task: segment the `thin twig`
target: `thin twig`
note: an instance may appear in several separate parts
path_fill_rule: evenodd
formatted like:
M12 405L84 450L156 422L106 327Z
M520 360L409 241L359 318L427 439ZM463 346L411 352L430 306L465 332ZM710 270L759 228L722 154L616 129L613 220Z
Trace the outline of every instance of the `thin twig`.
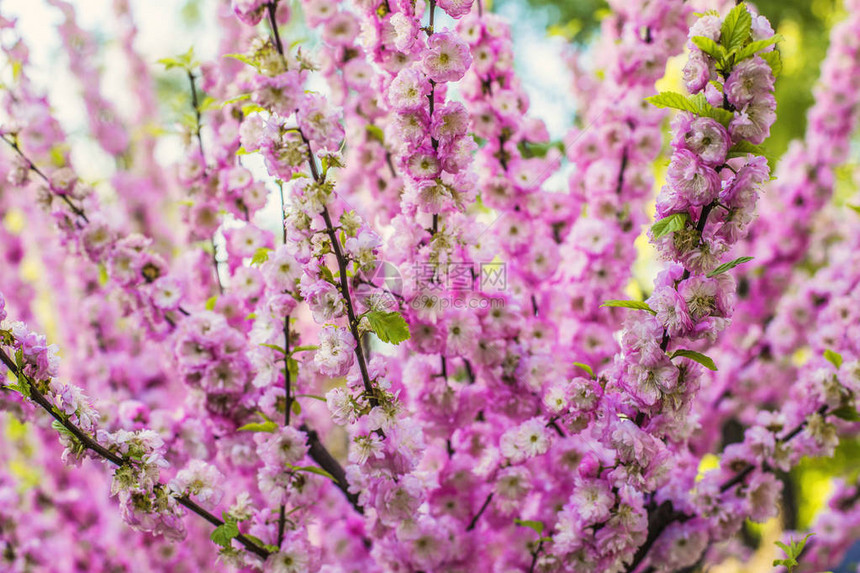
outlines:
M0 348L0 359L13 373L20 384L28 384L30 399L44 409L79 441L81 445L117 466L122 466L132 462L117 455L106 448L66 418L60 415L40 391L35 383L31 383L28 377L21 372L16 365L4 351ZM223 521L197 504L186 495L173 498L180 504L217 527L224 525ZM248 550L264 560L272 553L256 544L241 533L234 538Z

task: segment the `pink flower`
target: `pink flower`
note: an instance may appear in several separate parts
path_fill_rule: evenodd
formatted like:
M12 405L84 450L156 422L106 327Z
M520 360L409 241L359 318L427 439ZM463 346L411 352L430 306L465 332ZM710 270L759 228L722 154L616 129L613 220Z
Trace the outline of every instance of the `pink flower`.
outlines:
M730 104L739 109L753 102L766 98L771 97L774 89L774 76L768 63L758 56L739 62L734 68L725 83L724 92Z
M691 205L705 205L713 201L720 189L720 177L714 169L704 164L698 155L688 149L676 149L672 157L666 176L669 183L677 190L680 195L689 200Z
M430 79L439 83L457 81L461 79L472 63L472 59L468 45L455 34L448 31L443 31L432 35L428 41L428 49L423 59L423 64L425 72Z
M438 3L439 8L443 9L450 17L457 19L469 13L473 4L474 0L440 0Z
M776 120L776 101L772 94L766 94L757 100L750 103L735 113L734 119L729 123L729 131L734 141L745 140L757 145L762 143L770 134L770 128Z
M725 161L727 152L731 144L729 133L721 124L710 118L696 116L685 130L678 134L683 136L682 145L700 157L703 162L710 166L719 166Z
M712 63L700 50L694 49L683 69L683 80L688 91L693 94L700 92L708 83L712 76Z
M337 377L345 375L354 362L354 355L355 341L351 333L346 329L330 325L323 327L319 335L320 339L319 346L314 356L314 363L322 373L332 377Z

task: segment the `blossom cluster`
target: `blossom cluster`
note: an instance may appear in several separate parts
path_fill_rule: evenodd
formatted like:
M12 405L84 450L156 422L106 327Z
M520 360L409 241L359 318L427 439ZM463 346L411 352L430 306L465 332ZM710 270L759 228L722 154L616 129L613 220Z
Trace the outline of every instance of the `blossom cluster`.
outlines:
M581 103L577 127L558 143L535 113L517 71L512 27L481 0L400 1L232 0L217 9L221 41L216 59L199 62L193 50L159 63L183 87L179 139L185 153L167 166L156 155L158 110L152 69L135 49L136 28L128 2L114 3L138 109L129 118L101 91L96 36L79 26L72 3L50 0L63 17L58 29L87 114L86 132L117 165L105 181L87 182L31 63L14 21L0 18L0 46L16 72L2 92L0 238L9 272L0 276L0 372L3 376L2 420L11 445L0 453L0 564L18 572L46 565L48 549L66 548L54 565L57 571L162 570L365 571L675 571L746 552L730 542L746 520L765 521L779 510L783 473L807 456L829 456L856 432L859 348L857 342L858 231L845 209L825 209L854 127L860 71L856 13L835 28L821 84L807 133L780 164L773 184L763 146L774 123L782 37L749 5L695 15L681 0L612 1L593 52L569 57ZM846 480L831 500L809 558L823 568L846 549L857 528L857 484ZM663 266L640 300L625 300L644 225ZM683 53L685 94L654 90L672 57ZM792 382L783 388L748 388L730 378L739 371ZM651 223L653 164L669 163ZM721 443L719 429L737 417L744 430L733 443ZM667 108L673 109L669 150L662 149ZM715 469L699 471L709 453L719 454ZM21 520L36 505L45 515ZM21 477L28 465L45 475Z

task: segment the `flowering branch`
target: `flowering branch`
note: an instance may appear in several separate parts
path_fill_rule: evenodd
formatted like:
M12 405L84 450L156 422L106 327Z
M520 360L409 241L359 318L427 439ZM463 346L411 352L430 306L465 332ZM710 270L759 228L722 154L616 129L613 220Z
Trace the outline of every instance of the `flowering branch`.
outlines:
M72 435L82 446L108 461L119 467L132 463L132 460L117 455L106 448L57 411L57 408L48 401L34 382L19 369L17 365L4 350L0 348L0 360L15 376L20 386L25 386L30 399L47 412ZM200 506L186 495L173 497L177 502L191 511L217 527L224 525L224 521L218 518ZM271 554L268 550L256 544L243 534L239 533L234 538L248 551L265 560ZM158 484L162 488L166 487L162 484Z

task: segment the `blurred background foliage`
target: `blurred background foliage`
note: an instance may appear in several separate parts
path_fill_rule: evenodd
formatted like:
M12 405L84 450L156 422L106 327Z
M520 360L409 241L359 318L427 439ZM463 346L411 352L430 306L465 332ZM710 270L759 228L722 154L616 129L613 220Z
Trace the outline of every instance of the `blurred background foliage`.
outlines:
M778 158L786 149L791 140L803 136L806 125L806 112L813 102L812 88L819 74L819 66L827 51L830 28L845 16L842 0L756 0L753 4L771 21L775 30L785 36L786 40L780 45L785 66L777 86L778 118L768 142L768 150ZM526 5L531 9L521 11L547 23L547 33L551 36L559 36L585 49L600 31L600 21L610 12L606 0L495 0L501 8L510 5Z
M545 120L556 138L567 131L575 106L567 92L556 84L545 84L546 79L534 71L535 43L555 43L545 50L552 53L548 66L551 74L563 76L564 63L560 52L571 46L586 52L600 31L600 22L610 13L606 0L484 0L485 8L502 13L513 22L518 70L535 101L532 112ZM779 158L793 139L802 138L806 128L806 113L814 100L812 89L819 75L820 65L827 51L831 27L846 16L842 0L756 0L754 4L786 39L780 46L783 54L784 69L777 85L778 117L767 145L770 154ZM856 481L860 476L860 440L846 440L832 459L808 459L784 476L786 499L781 517L763 525L747 524L743 538L744 542L759 549L747 563L732 562L710 569L712 573L769 571L777 552L772 543L787 529L803 530L813 526L815 515L826 503L835 477ZM183 0L172 5L168 15L161 15L178 34L166 36L156 52L147 55L152 61L183 52L193 43L204 60L209 54L200 41L218 25L213 19L215 0ZM167 132L187 109L189 98L187 79L181 74L165 72L162 67L153 65L163 122L159 128ZM844 199L857 190L851 179L858 160L854 152L851 165L838 172L838 198ZM642 255L636 265L646 268L636 275L653 275L654 257L649 255L644 234L636 243ZM681 89L678 84L683 57L672 60L665 80L667 89ZM17 462L16 469L27 482L38 481L25 461ZM11 440L21 439L20 429L13 422L2 435ZM849 565L860 557L859 552L852 552L835 573L852 570ZM47 59L56 65L62 52L54 41ZM716 466L717 457L707 455L700 469L706 471ZM305 36L298 21L290 23L293 37ZM75 134L84 130L75 115L70 122ZM664 166L658 161L655 171L659 183ZM98 37L104 48L110 46L109 37ZM564 109L547 106L559 99ZM295 10L301 10L295 0L289 0ZM145 6L149 0L141 0L135 6ZM89 158L99 153L91 148Z

